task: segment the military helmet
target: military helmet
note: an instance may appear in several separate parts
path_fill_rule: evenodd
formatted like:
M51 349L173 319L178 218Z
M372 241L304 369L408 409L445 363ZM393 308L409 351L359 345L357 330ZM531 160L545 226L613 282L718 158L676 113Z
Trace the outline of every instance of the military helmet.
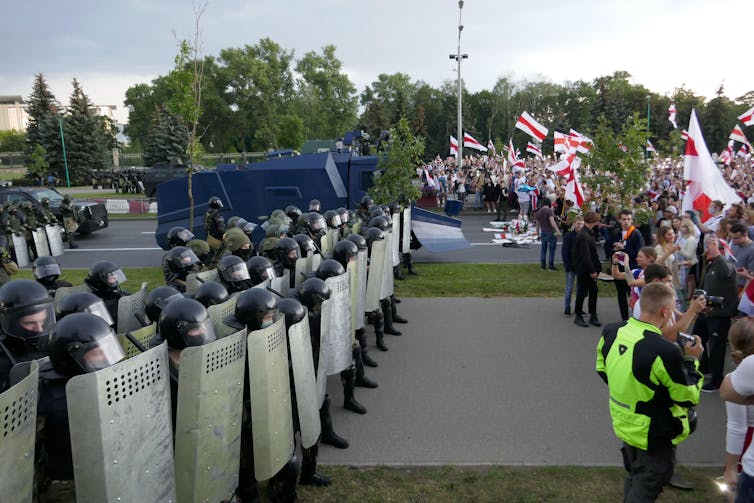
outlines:
M194 234L185 227L176 226L171 228L168 232L166 238L167 236L169 247L172 248L178 246L186 246L188 242L195 238Z
M377 227L371 227L366 230L365 239L367 243L369 253L371 254L373 241L377 241L384 240L384 234L382 230Z
M306 279L299 287L298 292L298 298L303 305L311 312L319 312L321 304L331 296L331 290L322 279L314 277Z
M243 218L239 216L231 216L226 222L226 227L237 227L237 223L239 220L243 220Z
M370 210L369 214L371 218L374 218L380 216L385 216L385 213L383 209L379 206L375 206Z
M259 288L251 288L241 293L237 299L234 315L235 321L247 327L249 331L253 331L262 329L274 323L278 313L278 304L277 299L272 293L265 289Z
M290 228L287 225L274 223L267 227L265 234L266 237L270 238L281 238L286 236Z
M49 206L50 203L50 199L47 197L43 197L41 200L41 204L44 206Z
M401 204L396 201L393 201L388 204L391 213L400 213L402 210Z
M369 223L369 227L376 227L383 231L387 231L389 227L388 220L385 216L376 216L371 219Z
M86 312L76 312L67 316L55 325L50 332L49 344L48 348L51 365L58 373L69 376L94 372L110 366L124 359L125 354L112 327L100 317Z
M289 269L295 268L296 261L301 255L298 243L292 238L285 237L280 239L275 246L275 255L277 260L285 267Z
M366 195L364 196L363 196L359 204L359 207L366 211L370 211L374 203L373 199Z
M301 216L302 212L297 206L293 205L290 205L286 207L284 211L289 218L290 218L292 222L297 222L299 217Z
M342 222L338 213L334 210L327 210L324 214L325 220L329 228L335 229L341 226Z
M126 281L126 277L120 267L109 261L104 260L93 263L85 280L94 290L103 291L109 290L114 291L118 289L119 285Z
M168 286L159 286L148 292L144 300L145 308L145 313L151 322L157 322L161 312L168 303L183 297L183 295L175 288Z
M211 196L208 201L208 205L210 208L217 209L222 209L224 206L222 201L219 197L215 196Z
M69 194L65 194L63 197L63 202L70 203L72 200L70 195Z
M214 281L208 281L203 283L193 292L192 297L207 308L213 305L220 304L230 299L230 296L225 286L218 282Z
M340 207L335 210L340 217L341 221L342 224L346 224L350 221L350 217L349 213L347 209L343 207Z
M309 212L320 212L321 208L321 204L319 200L317 199L311 199L309 203Z
M379 206L383 211L384 215L389 217L391 211L389 205L385 204L380 204Z
M209 259L210 249L209 244L205 240L197 239L193 239L187 243L186 247L193 251L199 260L204 263Z
M55 258L51 256L43 256L36 259L33 264L33 272L36 279L42 282L55 282L61 274L61 269Z
M301 258L305 258L309 256L309 254L314 253L317 251L315 244L311 237L305 234L297 234L292 237L298 244Z
M310 212L305 215L305 221L307 229L312 235L321 235L325 233L327 228L327 224L323 216L316 212Z
M245 262L240 257L233 255L226 255L221 258L217 267L220 278L227 283L232 284L237 284L242 281L249 280L249 272Z
M80 313L84 312L98 316L107 322L111 327L115 324L103 300L90 292L77 292L64 297L59 303L57 308L58 314L57 319L59 320L68 315L75 313Z
M169 268L175 273L191 271L191 270L195 269L195 265L199 263L199 259L195 253L189 248L182 246L176 246L167 252L165 256Z
M216 336L213 324L204 306L196 300L188 298L180 298L168 303L161 312L159 319L159 332L161 337L166 340L170 349L182 349L207 344L216 340Z
M357 247L359 251L367 250L368 248L367 243L364 237L358 234L353 233L346 237L346 240L353 242Z
M333 277L341 275L345 273L345 269L343 265L336 260L332 259L326 259L320 264L315 273L316 277L323 280Z
M333 259L342 265L343 268L346 268L349 261L357 259L359 250L356 244L350 240L345 239L337 242L333 249Z
M55 321L54 301L44 286L33 280L20 279L11 281L0 287L0 325L4 333L11 337L26 341L30 341L45 336Z
M267 280L275 277L274 269L272 263L266 257L258 256L257 257L253 257L246 262L246 268L247 266L249 276L253 285L259 284Z
M248 236L244 233L242 229L236 228L235 227L227 230L223 238L223 244L226 249L234 253L244 248L251 248L251 242Z
M281 209L277 209L272 212L270 216L273 218L278 218L284 224L290 226L292 222L292 219Z
M293 325L303 320L306 316L306 310L302 304L297 299L291 298L283 298L278 301L278 307L279 311L285 318L286 328L288 329Z

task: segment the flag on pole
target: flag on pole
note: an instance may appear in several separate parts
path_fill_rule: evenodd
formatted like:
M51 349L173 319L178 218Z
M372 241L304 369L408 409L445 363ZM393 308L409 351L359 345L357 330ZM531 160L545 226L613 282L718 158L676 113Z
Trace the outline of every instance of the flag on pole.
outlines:
M458 157L458 140L450 134L450 155L453 156Z
M754 125L754 107L752 107L744 113L741 115L737 118L747 126L751 126Z
M726 205L739 202L740 198L735 191L728 184L714 162L705 143L698 121L695 110L692 110L689 127L689 139L687 140L684 158L684 178L687 182L687 189L683 199L682 210L686 211L694 209L698 210L703 214L702 221L709 218L708 209L710 202L714 200L722 201Z
M563 153L566 152L566 147L565 145L568 135L555 131L554 132L554 151Z
M591 139L582 134L575 130L571 129L569 135L572 143L575 147L578 152L583 153L587 153L592 149L593 143Z
M718 161L722 163L727 166L728 166L733 159L734 153L733 154L734 140L729 140L728 144L725 150L721 152L721 153L718 157Z
M488 151L491 151L493 156L497 155L496 154L496 149L494 144L492 140L490 138L488 141L487 147Z
M749 151L749 147L745 144L743 144L738 151L736 155L736 157L740 157L744 158L748 155Z
M542 141L547 135L549 130L537 122L531 115L524 111L517 120L515 127L523 131L539 141Z
M463 144L464 148L468 147L469 148L483 152L487 152L487 148L482 145L474 138L468 133L464 132Z
M543 159L543 154L541 149L534 144L530 142L528 142L526 151L541 160Z
M671 104L668 109L669 116L668 120L673 124L674 129L677 129L676 116L676 108L674 104Z
M648 138L647 140L646 151L649 152L656 153L656 150Z
M738 310L744 313L748 316L754 316L754 281L750 281L746 287L738 305Z
M745 136L742 130L738 124L736 124L729 136L729 139L737 141L746 145L751 146L748 140Z
M683 129L681 135L681 140L683 141L687 141L689 138L689 134L687 130Z
M520 151L515 148L511 138L508 145L507 149L508 151L507 156L507 160L513 171L516 172L521 170L525 170L525 161L519 158L520 156Z

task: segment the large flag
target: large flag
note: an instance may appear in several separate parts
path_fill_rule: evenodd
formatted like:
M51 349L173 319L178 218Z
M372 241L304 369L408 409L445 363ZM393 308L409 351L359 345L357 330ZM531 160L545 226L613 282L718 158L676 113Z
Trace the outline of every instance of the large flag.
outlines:
M742 130L737 123L729 135L729 139L745 144L745 145L750 146L750 144L748 140L745 136Z
M593 143L591 139L582 134L575 130L571 129L569 134L571 143L575 147L577 152L583 153L587 153L592 149Z
M543 159L543 154L541 149L534 144L530 142L528 142L526 151L541 160Z
M547 135L549 130L537 122L531 115L524 111L519 117L515 125L515 127L523 131L539 141L542 141Z
M754 107L752 107L744 113L741 115L737 118L747 126L751 126L754 125Z
M466 132L464 132L463 144L464 148L468 147L469 148L483 152L487 152L487 148L482 145L474 138Z
M450 155L453 156L458 157L458 140L450 134Z
M710 202L714 200L722 201L726 205L741 201L735 190L730 187L713 160L705 143L698 121L695 110L692 110L688 131L689 137L687 141L684 159L684 178L687 182L687 189L683 199L682 210L686 211L694 209L701 211L703 221L709 218L708 209Z
M668 119L673 125L674 129L677 129L676 116L676 108L674 104L671 104L668 109L669 116Z
M566 142L568 135L561 133L557 131L554 131L554 152L559 152L563 153L566 152Z
M514 173L518 171L525 170L525 161L519 158L521 153L515 148L511 137L507 148L508 152L507 157L508 162L512 169Z

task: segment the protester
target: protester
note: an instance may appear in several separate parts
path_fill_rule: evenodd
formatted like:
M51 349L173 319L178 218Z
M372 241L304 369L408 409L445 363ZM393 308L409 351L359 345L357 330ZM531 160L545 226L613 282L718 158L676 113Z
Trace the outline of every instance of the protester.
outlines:
M564 302L565 301L564 316L570 317L571 313L571 300L576 274L573 263L572 255L574 243L576 236L584 227L584 219L580 216L575 216L571 229L564 235L561 251L561 256L563 261L566 278L566 282Z
M633 224L633 216L631 211L627 209L623 209L619 212L620 234L619 239L616 239L613 245L613 250L618 256L618 272L624 272L622 264L627 260L630 270L637 269L637 255L639 251L644 245L644 241L643 237ZM616 289L619 308L622 319L627 320L629 316L629 305L628 301L629 291L629 287L625 280L614 275L614 281Z
M596 310L597 304L598 289L596 279L600 271L600 261L597 253L593 230L600 218L597 213L590 211L584 217L584 228L577 233L574 241L572 257L577 279L577 290L574 313L575 312L574 323L586 328L590 325L601 326ZM588 294L588 307L590 315L588 324L584 319L583 303Z
M542 270L546 270L546 261L549 247L549 259L547 263L549 270L556 271L557 269L554 265L554 260L557 243L557 238L561 233L556 223L549 198L544 198L541 208L536 212L535 217L536 226L540 237L541 245L540 262Z

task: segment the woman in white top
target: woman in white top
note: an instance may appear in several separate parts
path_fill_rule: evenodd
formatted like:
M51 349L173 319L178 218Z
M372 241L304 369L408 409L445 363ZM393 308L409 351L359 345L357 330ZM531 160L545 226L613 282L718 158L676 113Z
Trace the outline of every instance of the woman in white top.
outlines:
M676 241L678 248L677 256L676 256L679 269L679 280L681 288L685 289L685 298L689 298L696 288L696 282L694 274L690 274L691 269L697 264L698 260L696 253L699 240L695 233L695 228L694 223L687 219L682 219L679 229L680 234Z

